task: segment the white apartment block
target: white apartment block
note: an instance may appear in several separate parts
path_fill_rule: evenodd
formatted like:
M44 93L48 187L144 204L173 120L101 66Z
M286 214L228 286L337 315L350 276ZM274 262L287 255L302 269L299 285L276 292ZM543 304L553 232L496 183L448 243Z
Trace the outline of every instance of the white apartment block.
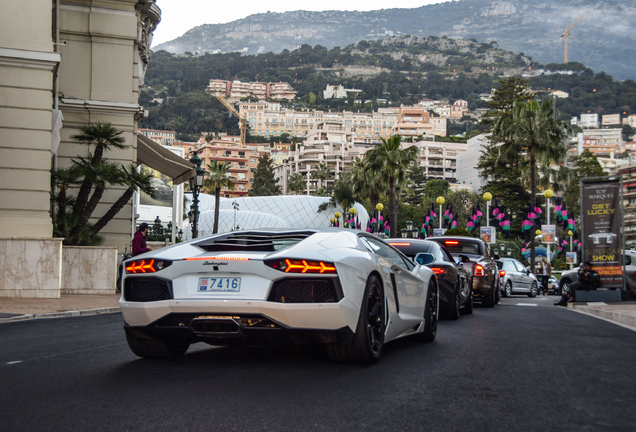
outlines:
M622 138L622 129L618 128L607 128L605 129L585 129L582 134L583 136L583 149L587 149L597 155L614 155L625 151L625 144Z
M459 156L466 152L467 144L463 143L433 142L435 141L418 141L413 144L407 143L403 143L403 147L407 148L413 145L418 146L418 161L420 166L426 169L426 176L430 179L441 179L446 180L452 184L457 182L457 161Z
M636 114L631 114L623 119L623 124L626 124L634 128L636 128Z
M348 93L353 93L358 94L362 93L362 90L352 89L346 89L340 85L334 85L334 86L327 84L322 96L326 99L334 98L335 99L342 99L347 98Z
M479 172L477 166L481 153L481 149L489 143L486 135L482 134L469 139L466 145L466 151L457 156L456 166L457 168L456 177L458 184L465 184L471 186L473 192L478 192L484 183L484 180L479 176Z
M589 113L585 114L581 114L580 116L580 120L578 124L581 128L598 128L599 126L599 118L597 113Z
M356 158L361 158L369 148L354 145L352 130L341 121L328 120L317 123L315 128L310 131L305 142L301 144L297 144L295 150L289 152L288 157L282 164L275 167L275 176L280 179L279 184L283 187L283 194L288 194L287 187L288 176L298 173L304 176L306 180L306 194L311 194L321 187L326 188L332 185L339 177L340 173L350 171ZM323 182L312 177L311 173L322 163L326 164L334 175L331 179Z
M159 130L147 129L139 128L138 130L139 134L145 136L153 141L162 145L170 146L174 144L176 140L175 131Z
M254 97L260 100L268 98L277 100L288 99L290 100L295 98L296 92L289 83L283 82L275 83L253 82L245 83L237 80L233 81L220 80L216 79L211 79L206 90L210 95L217 96L226 97L231 100L238 100L249 97Z

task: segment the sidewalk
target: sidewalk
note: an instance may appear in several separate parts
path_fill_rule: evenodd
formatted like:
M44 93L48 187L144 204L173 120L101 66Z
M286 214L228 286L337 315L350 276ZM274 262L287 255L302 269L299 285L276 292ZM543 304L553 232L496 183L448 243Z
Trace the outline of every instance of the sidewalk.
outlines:
M109 313L116 313L120 311L118 302L121 294L112 294L110 295L63 295L58 299L5 298L0 296L0 323L26 320L31 319L64 317L93 315Z
M630 329L636 331L636 301L627 301L625 302L611 302L605 303L601 302L595 303L577 303L567 306L577 312L603 319L616 324L621 325Z

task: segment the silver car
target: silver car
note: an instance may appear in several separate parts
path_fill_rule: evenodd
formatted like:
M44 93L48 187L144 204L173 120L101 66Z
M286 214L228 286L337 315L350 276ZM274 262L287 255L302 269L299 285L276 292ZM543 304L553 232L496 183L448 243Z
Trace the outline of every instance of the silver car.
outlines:
M530 297L534 297L537 295L539 283L535 275L523 266L523 264L517 260L512 258L501 258L496 261L499 271L499 276L501 284L503 297L508 297L514 294L526 294Z
M625 266L624 271L626 290L631 291L636 297L636 251L628 250L623 252L623 261ZM563 294L569 290L569 285L577 280L577 276L578 266L576 268L563 272L559 281L559 294Z

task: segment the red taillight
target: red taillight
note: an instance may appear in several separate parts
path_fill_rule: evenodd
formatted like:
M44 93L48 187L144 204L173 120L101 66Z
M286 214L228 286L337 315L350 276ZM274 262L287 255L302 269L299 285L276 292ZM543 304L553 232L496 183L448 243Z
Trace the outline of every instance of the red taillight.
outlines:
M434 274L439 275L444 275L446 273L446 269L439 268L433 267L431 267L431 271L432 270Z
M153 273L157 271L154 266L155 260L151 259L149 260L144 260L134 261L126 267L126 273Z
M501 278L505 276L506 272L502 270L500 271L499 272L499 277Z
M457 245L460 243L457 241L445 241L444 243L448 245Z
M197 257L187 258L183 259L186 261L195 260L212 260L233 261L249 261L249 258L243 257L221 256L209 256L205 257Z
M484 269L482 265L478 264L476 264L474 268L474 275L477 276L483 276L484 274Z
M332 274L337 273L334 264L332 263L320 261L313 261L297 259L285 259L283 260L267 261L265 264L275 269L289 273L309 273Z

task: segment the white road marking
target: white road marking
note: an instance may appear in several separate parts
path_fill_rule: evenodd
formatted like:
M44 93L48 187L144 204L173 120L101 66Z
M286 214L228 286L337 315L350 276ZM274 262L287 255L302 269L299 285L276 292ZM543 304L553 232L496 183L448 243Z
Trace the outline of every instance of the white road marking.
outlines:
M536 304L521 303L517 303L516 306L528 306L535 307L538 305Z

